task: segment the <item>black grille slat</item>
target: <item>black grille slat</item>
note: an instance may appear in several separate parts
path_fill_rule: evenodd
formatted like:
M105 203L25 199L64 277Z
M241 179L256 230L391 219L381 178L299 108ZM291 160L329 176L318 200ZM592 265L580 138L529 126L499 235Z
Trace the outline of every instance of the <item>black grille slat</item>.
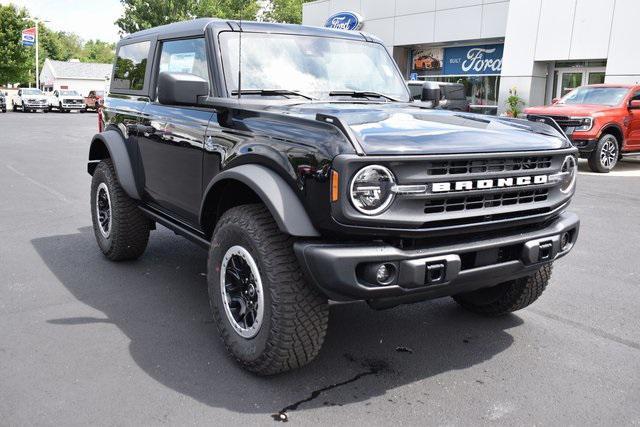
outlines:
M427 167L427 172L429 176L454 175L481 173L486 173L531 170L539 170L552 168L552 156L540 156L538 157L520 157L489 159L461 160L454 160L432 161Z
M505 206L509 206L542 202L547 201L549 190L545 188L543 189L514 191L495 194L477 195L450 198L434 199L425 201L424 214L432 214L448 212L455 212Z

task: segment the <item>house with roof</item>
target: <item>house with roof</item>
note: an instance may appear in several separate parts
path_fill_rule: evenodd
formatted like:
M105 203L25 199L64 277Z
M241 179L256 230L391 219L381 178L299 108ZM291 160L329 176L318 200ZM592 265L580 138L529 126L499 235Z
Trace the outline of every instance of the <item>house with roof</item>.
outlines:
M40 76L40 82L44 91L62 90L64 89L75 90L85 97L91 90L100 91L107 91L112 71L112 64L92 63L83 63L78 60L62 61L52 60L48 58L44 62Z

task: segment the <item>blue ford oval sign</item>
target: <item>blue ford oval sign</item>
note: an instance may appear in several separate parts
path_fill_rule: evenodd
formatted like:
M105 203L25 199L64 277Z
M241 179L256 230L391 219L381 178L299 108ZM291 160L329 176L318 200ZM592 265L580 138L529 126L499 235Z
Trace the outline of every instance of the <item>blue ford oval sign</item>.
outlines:
M324 27L330 28L346 30L359 30L362 26L364 21L361 15L353 12L339 12L329 17L326 22Z

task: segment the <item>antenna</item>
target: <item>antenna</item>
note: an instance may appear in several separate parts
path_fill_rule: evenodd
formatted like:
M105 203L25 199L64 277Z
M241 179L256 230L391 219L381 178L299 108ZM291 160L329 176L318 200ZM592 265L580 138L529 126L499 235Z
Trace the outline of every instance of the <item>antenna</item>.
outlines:
M240 33L239 36L239 48L238 71L238 83L237 98L240 99L242 90L241 88L242 78L242 73L241 69L242 65L242 55L241 57L242 49L242 31L243 33L242 24L242 17L240 17L239 22Z

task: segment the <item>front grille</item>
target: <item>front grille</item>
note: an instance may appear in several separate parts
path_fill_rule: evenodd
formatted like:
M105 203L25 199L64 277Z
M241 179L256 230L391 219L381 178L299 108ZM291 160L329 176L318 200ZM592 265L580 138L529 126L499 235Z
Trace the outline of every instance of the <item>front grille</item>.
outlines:
M475 173L485 173L511 171L515 171L549 169L551 166L551 156L540 156L538 157L521 157L503 158L485 159L432 161L427 168L428 175L457 175Z
M581 118L572 118L568 116L558 116L546 115L544 116L535 116L538 117L547 117L553 119L558 125L564 129L568 127L577 127L582 126L583 122Z
M485 194L462 197L458 197L426 200L424 211L427 214L461 211L495 207L542 202L546 201L548 197L548 190L547 188L532 190L525 190L492 194Z

